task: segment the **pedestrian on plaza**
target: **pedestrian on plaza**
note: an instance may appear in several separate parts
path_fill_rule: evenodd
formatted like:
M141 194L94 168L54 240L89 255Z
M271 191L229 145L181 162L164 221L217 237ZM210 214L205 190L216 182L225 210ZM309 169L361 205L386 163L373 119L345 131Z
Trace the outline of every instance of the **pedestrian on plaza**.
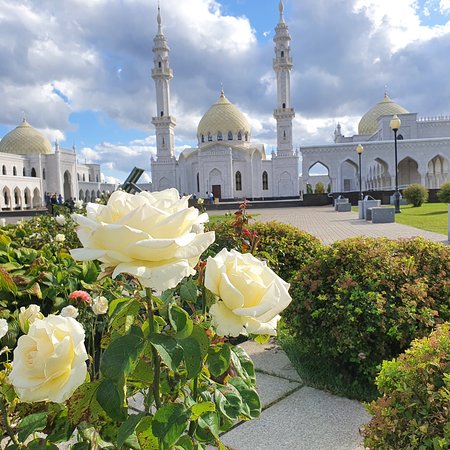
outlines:
M209 196L210 204L214 204L214 195L212 191L209 193Z

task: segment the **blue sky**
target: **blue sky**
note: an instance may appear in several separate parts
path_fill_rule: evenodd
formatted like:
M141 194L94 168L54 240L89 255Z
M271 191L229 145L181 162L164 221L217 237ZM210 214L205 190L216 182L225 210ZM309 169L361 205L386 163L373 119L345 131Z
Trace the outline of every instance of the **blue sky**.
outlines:
M150 157L155 154L154 133L151 118L155 111L154 83L151 78L153 38L156 32L156 0L4 0L0 4L0 93L2 100L0 111L0 137L19 124L24 112L30 124L43 132L53 141L57 138L63 147L76 146L80 161L100 163L107 179L123 180L135 164L147 169L145 178L150 179ZM294 147L331 143L335 126L339 122L345 135L355 134L360 117L383 97L385 85L391 98L412 112L418 112L420 116L450 114L450 84L448 80L448 56L450 52L450 0L285 0L285 18L291 32L294 69L292 76L292 101L297 114L294 123ZM172 111L177 120L176 134L176 152L196 144L196 127L201 117L217 99L222 82L227 97L247 115L252 128L252 141L265 144L269 153L276 146L275 124L272 114L276 100L275 80L272 68L274 28L278 20L278 0L161 0L164 31L171 48L170 56L174 77L171 83Z

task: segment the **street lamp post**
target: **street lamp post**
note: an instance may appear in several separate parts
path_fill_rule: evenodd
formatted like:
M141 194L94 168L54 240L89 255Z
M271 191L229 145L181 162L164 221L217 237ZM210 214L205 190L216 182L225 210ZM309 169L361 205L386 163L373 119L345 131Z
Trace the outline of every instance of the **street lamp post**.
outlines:
M361 157L364 149L362 145L360 144L358 144L356 148L357 154L358 152L359 164L359 199L362 200L363 200L362 188L362 182L361 163Z
M400 194L398 184L398 174L397 151L397 132L401 125L401 121L395 113L390 122L390 127L394 133L394 138L395 160L395 190L394 194L395 208L395 213L401 213L400 206Z

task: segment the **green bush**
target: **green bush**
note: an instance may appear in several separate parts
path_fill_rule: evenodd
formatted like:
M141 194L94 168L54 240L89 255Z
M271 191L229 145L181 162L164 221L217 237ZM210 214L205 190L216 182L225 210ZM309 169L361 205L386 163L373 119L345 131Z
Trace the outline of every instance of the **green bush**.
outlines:
M317 194L324 194L325 192L325 187L323 183L322 182L318 182L315 187L315 191L313 191Z
M407 188L403 190L403 196L410 205L411 203L414 207L418 207L428 200L428 191L423 185L417 184L410 184Z
M445 182L447 183L442 184L437 194L437 196L440 202L446 203L450 203L450 182Z
M426 336L436 324L450 320L450 249L446 246L419 238L415 239L395 241L384 239L364 238L354 238L338 242L323 249L322 255L303 267L291 284L292 304L284 311L284 318L290 333L298 337L306 352L332 362L349 378L362 383L373 383L377 372L377 367L382 361L396 356L406 349L414 338Z
M365 445L371 449L450 449L450 325L447 323L431 333L429 337L414 341L411 347L397 359L384 362L376 383L382 397L368 405L369 412L374 416L363 432Z
M266 223L258 222L248 225L247 229L252 233L255 232L258 238L258 246L254 256L267 260L269 265L280 277L289 282L296 273L306 265L310 259L315 258L320 254L323 249L321 242L315 237L293 226L273 221ZM231 222L229 221L223 221L212 224L208 224L208 229L216 232L216 240L209 250L209 254L215 254L223 248L232 249L240 249L240 239L236 234Z
M309 184L306 184L306 193L309 194L313 194L313 189L311 185L312 184L307 183Z

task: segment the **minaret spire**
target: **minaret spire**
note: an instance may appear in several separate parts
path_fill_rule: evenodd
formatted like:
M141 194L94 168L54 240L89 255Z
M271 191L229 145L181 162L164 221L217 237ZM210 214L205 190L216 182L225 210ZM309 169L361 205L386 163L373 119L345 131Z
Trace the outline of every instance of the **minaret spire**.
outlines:
M157 16L158 32L159 35L163 34L162 31L162 24L160 8L160 1L158 0L158 12Z
M290 79L290 75L293 65L292 63L290 43L291 39L288 28L283 15L284 8L283 1L280 0L279 5L280 20L275 29L274 44L275 42L275 58L273 61L273 68L276 74L277 80L277 107L274 112L274 117L277 122L277 134L278 156L293 156L293 151L292 126L292 121L295 116L294 110L291 106Z

